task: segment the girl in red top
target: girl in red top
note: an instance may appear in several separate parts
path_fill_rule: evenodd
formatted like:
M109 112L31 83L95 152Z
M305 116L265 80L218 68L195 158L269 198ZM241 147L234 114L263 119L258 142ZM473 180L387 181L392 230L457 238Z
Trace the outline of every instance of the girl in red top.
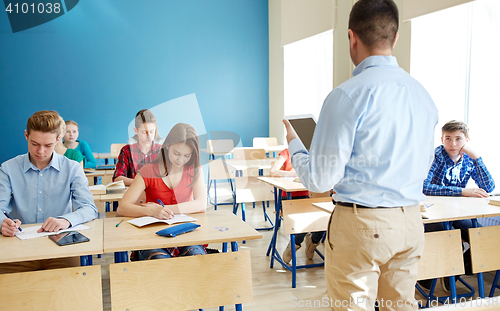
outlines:
M178 123L171 129L164 142L156 160L140 169L132 184L124 195L117 210L118 215L132 217L152 216L161 219L170 219L174 214L187 213L200 213L206 211L206 193L204 189L203 175L199 157L199 144L198 137L194 128L188 124ZM164 258L202 254L206 253L201 245L181 247L176 249L158 249L138 251L138 260ZM146 203L136 204L144 191L146 195ZM158 204L158 200L162 201L165 206Z

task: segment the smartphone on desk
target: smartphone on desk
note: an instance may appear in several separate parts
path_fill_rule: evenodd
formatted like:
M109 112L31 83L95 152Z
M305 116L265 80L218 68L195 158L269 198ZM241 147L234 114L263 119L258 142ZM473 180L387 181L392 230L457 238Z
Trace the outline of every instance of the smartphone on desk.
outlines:
M90 239L82 234L78 232L74 231L70 232L67 232L59 234L49 236L50 239L60 246L68 245L90 241Z

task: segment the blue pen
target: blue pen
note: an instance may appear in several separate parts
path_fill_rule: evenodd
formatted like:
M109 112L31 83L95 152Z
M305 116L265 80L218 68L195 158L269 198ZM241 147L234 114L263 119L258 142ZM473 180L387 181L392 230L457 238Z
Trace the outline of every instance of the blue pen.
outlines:
M163 207L165 207L164 203L159 199L157 199L158 203ZM171 217L174 217L173 213L172 212Z
M5 216L13 221L14 221L5 211L3 212ZM22 231L22 230L20 227L18 228L21 233Z

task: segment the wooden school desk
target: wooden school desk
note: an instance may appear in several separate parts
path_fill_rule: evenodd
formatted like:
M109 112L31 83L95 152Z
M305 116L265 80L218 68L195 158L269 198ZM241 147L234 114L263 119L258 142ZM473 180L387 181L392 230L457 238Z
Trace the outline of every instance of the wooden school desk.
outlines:
M470 219L472 220L473 227L478 227L477 219L480 218L493 217L500 216L500 207L487 204L490 200L486 198L454 197L438 196L428 196L428 199L422 203L427 207L426 212L422 213L424 220L424 224L429 223L444 222L446 229L451 229L450 222L455 220ZM483 277L483 273L477 273L479 297L481 298L485 298L484 282ZM474 294L472 288L470 293Z
M95 159L104 159L106 166L108 163L108 159L113 159L115 163L119 155L119 151L118 153L93 153Z
M266 255L271 254L271 259L270 268L274 267L274 260L276 260L284 267L292 272L292 287L296 288L296 271L299 269L323 266L324 263L303 265L297 265L295 253L292 250L292 259L290 265L284 262L276 248L278 232L281 225L281 213L283 216L283 221L286 235L290 235L291 245L295 245L293 234L314 231L326 231L329 214L319 211L311 205L314 202L332 201L330 197L322 197L306 199L291 200L291 192L308 191L301 182L293 182L294 178L270 177L259 177L260 180L273 186L275 195L275 211L276 215L274 232L269 245ZM287 193L287 200L286 205L281 199L283 191ZM317 251L318 255L323 259L323 255Z
M119 288L122 282L123 272L132 272L132 268L144 264L144 273L151 270L151 278L155 278L158 273L166 273L165 277L158 280L153 281L147 276L139 276L140 269L136 269L139 279L149 282L157 282L158 288L151 286L148 290L170 293L170 289L177 294L169 296L165 294L156 296L157 304L169 304L169 310L183 306L187 309L193 309L220 305L221 301L229 301L217 299L197 302L198 294L218 296L220 292L231 291L231 287L237 288L241 283L247 288L246 292L230 297L231 302L237 304L236 309L241 311L241 303L251 301L251 278L249 256L248 251L238 252L237 241L259 239L263 236L232 213L224 211L211 211L204 213L191 214L201 226L191 232L172 238L159 236L154 233L165 228L167 224L153 224L139 228L127 223L131 218L125 218L121 217L104 219L104 252L124 252L134 250L138 250L231 242L233 253L223 253L200 256L181 257L158 260L133 262L129 263L125 255L118 253L115 257L116 262L124 262L110 265L111 294L113 310L120 304L120 310L135 306L141 305L141 295L134 295L134 298L127 297ZM229 264L227 256L233 254L231 261L240 260L232 277L225 275L222 286L226 288L217 288L218 281L216 276L210 274L216 271L224 273L225 265ZM181 277L183 285L175 282L174 274L168 276L168 270L175 269L169 265L175 265L176 276ZM200 275L194 278L182 277L183 272L187 275L200 270ZM149 270L150 261L163 266ZM176 303L170 306L171 301L167 299L174 299ZM121 219L125 220L117 227ZM211 265L204 261L211 261ZM188 290L192 294L184 293ZM206 263L210 268L204 266ZM137 286L133 284L129 287Z
M107 210L106 206L106 202L116 202L118 203L122 198L128 188L127 189L119 191L114 191L110 193L104 194L99 195L99 194L93 194L94 202L98 210L98 213L102 213L110 211L111 210Z
M90 255L101 254L103 250L103 222L100 218L84 224L92 229L80 231L91 240L88 242L64 246L64 247L59 246L47 237L43 237L26 240L21 240L16 237L5 237L0 234L0 263L36 260ZM21 228L27 228L35 225L22 225Z
M20 310L27 311L50 310L68 310L77 311L102 310L103 307L101 273L101 266L94 266L74 267L68 268L25 272L2 274L0 276L0 305L2 305L2 310Z
M272 163L277 160L274 158L264 158L266 159L244 160L232 160L234 159L225 160L226 165L232 167L235 171L236 177L241 177L244 170L252 170L258 169L261 175L263 170L270 170L272 166Z
M275 225L274 232L269 245L268 249L266 253L268 257L272 250L274 256L274 253L277 235L280 226L281 220L280 216L281 212L281 201L282 193L285 192L288 200L291 200L291 192L307 191L307 188L304 187L302 183L292 181L296 178L269 177L259 177L259 181L260 180L269 184L274 187L275 206ZM273 266L273 259L271 262L271 269Z
M427 207L425 212L422 212L423 222L424 224L431 223L444 222L446 229L451 229L450 222L456 220L471 219L474 227L477 227L477 219L480 218L500 216L500 207L489 205L489 199L483 198L455 197L449 196L428 196L426 200L421 203ZM332 212L334 208L333 202L326 202L324 203L315 203L314 206L325 211ZM477 273L479 294L480 298L485 298L483 277L482 273ZM454 287L452 285L452 296L456 296L456 291L453 293Z
M81 256L81 267L12 273L0 275L0 305L9 306L8 310L38 310L42 308L49 310L64 310L68 308L75 311L84 310L102 310L102 299L101 266L84 266L92 263L88 258L95 254L101 254L103 249L103 220L94 220L84 224L92 229L81 231L91 241L71 245L59 246L47 237L43 237L26 240L21 240L16 237L5 237L0 235L0 263L7 263L68 257ZM35 225L21 225L23 229Z
M97 169L92 172L85 173L86 178L87 177L89 186L90 185L95 185L99 184L99 177L101 177L101 184L105 185L112 182L112 178L114 173L114 170L101 170Z
M260 148L254 147L237 147L231 150L225 151L223 152L211 151L205 148L206 149L200 149L200 151L208 154L210 158L210 159L214 159L215 157L230 156L233 154L235 149L249 149L247 150L256 149L264 149L266 153L270 155L270 158L275 157L277 153L281 152L282 151L287 148L285 145L280 145L278 146L272 146L258 147Z

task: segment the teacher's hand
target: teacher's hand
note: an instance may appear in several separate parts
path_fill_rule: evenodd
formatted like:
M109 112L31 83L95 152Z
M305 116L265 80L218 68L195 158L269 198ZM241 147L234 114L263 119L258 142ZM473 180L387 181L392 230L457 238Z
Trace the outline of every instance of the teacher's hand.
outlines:
M293 128L288 120L284 119L283 118L283 122L285 126L287 143L289 144L291 140L297 138L297 135Z

